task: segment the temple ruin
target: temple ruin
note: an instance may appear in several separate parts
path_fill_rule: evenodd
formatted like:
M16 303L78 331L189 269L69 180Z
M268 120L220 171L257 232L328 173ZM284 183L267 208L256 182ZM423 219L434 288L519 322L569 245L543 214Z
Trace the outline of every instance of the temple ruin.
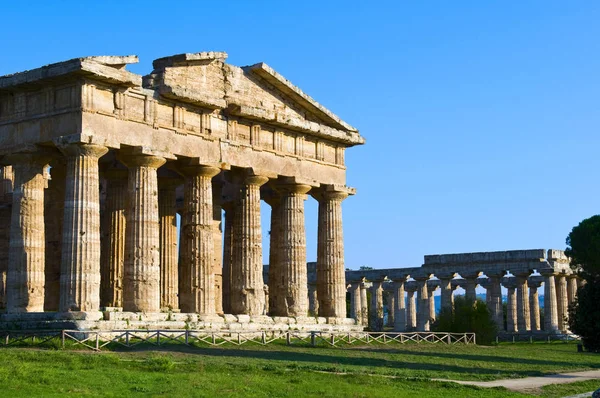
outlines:
M356 191L346 185L345 149L365 142L357 130L337 117L264 63L243 67L227 64L225 52L207 52L172 56L154 60L152 73L144 77L127 71L127 64L139 62L136 56L103 56L74 59L0 78L0 200L0 306L5 310L0 319L2 328L76 327L125 328L232 328L241 326L267 329L291 327L314 330L362 330L362 326L346 316L346 292L341 202ZM318 317L309 317L304 202L309 195L318 201L318 250L316 288L319 299ZM263 283L262 231L265 227L271 230L269 284ZM271 226L261 226L260 206L262 199L271 206ZM176 220L181 215L180 238Z

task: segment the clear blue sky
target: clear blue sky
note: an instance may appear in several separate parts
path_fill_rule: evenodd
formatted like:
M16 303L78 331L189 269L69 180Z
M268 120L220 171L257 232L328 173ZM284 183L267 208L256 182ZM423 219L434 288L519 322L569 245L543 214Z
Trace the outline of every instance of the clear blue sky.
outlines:
M600 210L600 4L596 1L497 1L361 2L297 1L158 2L148 1L56 1L3 2L0 9L0 75L80 56L138 54L142 62L129 68L139 74L149 73L154 58L185 52L216 50L229 52L229 62L239 66L264 61L357 129L367 138L367 145L347 150L348 184L358 189L358 194L344 202L346 265L352 269L364 264L378 268L421 265L424 254L535 248L564 248L564 239L574 224ZM315 260L317 205L311 198L307 203L308 260ZM264 213L265 232L268 228L268 213Z

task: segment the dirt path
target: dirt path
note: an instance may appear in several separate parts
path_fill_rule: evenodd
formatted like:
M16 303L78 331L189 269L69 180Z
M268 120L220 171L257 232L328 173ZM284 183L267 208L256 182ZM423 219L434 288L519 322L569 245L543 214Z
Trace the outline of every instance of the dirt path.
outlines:
M515 379L507 379L483 382L473 381L466 381L439 379L434 380L455 382L459 384L479 386L480 387L504 387L510 390L520 392L525 392L538 389L541 387L552 384L559 384L570 383L589 380L598 380L598 388L600 388L600 369L580 372L564 373L539 377L531 377Z

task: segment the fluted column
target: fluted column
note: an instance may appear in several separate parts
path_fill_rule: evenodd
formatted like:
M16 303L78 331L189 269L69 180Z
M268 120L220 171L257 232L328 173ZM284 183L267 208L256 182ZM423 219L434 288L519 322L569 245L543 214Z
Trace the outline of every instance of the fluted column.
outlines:
M6 281L8 266L11 221L13 182L14 179L12 166L7 165L0 168L0 309L6 309Z
M517 299L516 294L516 288L511 285L507 286L507 332L513 333L518 331L517 326L517 307L516 303Z
M565 274L561 274L556 276L557 309L557 313L558 325L560 331L566 331L567 329L568 306L568 302L567 283Z
M212 315L216 313L215 298L214 266L213 255L214 247L212 225L213 218L212 187L211 179L221 171L217 168L206 166L192 166L181 168L185 175L184 210L181 235L182 241L182 263L183 283L182 296L179 301L182 312L195 313L206 315ZM260 290L264 289L261 283Z
M429 285L428 288L429 305L428 306L430 323L435 321L436 320L435 299L434 293L437 289L437 285Z
M123 286L125 255L126 219L125 213L128 182L128 171L124 168L119 168L115 165L104 172L107 186L105 207L102 215L103 231L101 266L101 307L123 307Z
M66 157L66 178L62 251L61 257L60 306L60 311L98 311L100 307L100 223L99 182L98 159L109 151L103 146L88 144L72 144L61 148Z
M577 276L575 275L569 275L567 278L567 284L568 304L570 305L575 301L577 293L578 287L577 280Z
M319 303L319 315L327 317L346 317L345 294L344 243L343 238L342 215L342 201L348 196L349 191L328 190L326 187L314 196L319 202L318 225L317 270L317 284Z
M7 275L6 308L8 313L27 312L43 312L45 274L44 273L45 259L44 204L44 189L45 185L44 170L50 158L35 154L19 154L10 156L7 160L12 164L14 175L14 185L10 234L9 255Z
M45 234L46 238L45 255L45 288L44 311L59 311L60 295L61 265L63 225L65 198L66 176L66 164L63 158L55 159L51 163L51 178L48 183L48 187L45 191L44 205L45 219Z
M126 231L124 277L123 311L142 312L160 312L160 257L158 195L157 169L165 163L165 158L151 155L135 154L137 155L121 155L120 160L129 167L128 178L128 199L126 211Z
M475 301L476 299L477 276L463 276L466 282L464 287L465 291L465 297L466 299Z
M162 310L179 309L178 288L178 259L179 255L177 235L177 229L176 188L180 184L180 180L175 178L158 178L158 184L159 224L160 230L159 234L160 254L160 306Z
M412 289L406 288L407 296L407 306L406 321L407 325L406 329L411 331L417 329L417 312L415 296L415 290L413 287Z
M268 279L269 287L269 307L271 316L287 316L285 296L285 290L283 284L283 269L281 256L283 232L282 228L283 207L281 203L281 196L276 192L271 189L265 197L265 201L271 208L270 228L269 261ZM317 315L318 311L313 314Z
M308 309L310 317L311 316L317 316L318 312L318 301L316 285L314 284L309 284L308 287L309 309Z
M504 329L503 312L502 297L501 284L501 280L502 276L498 275L488 275L489 282L488 283L488 288L486 292L486 296L490 295L489 296L489 308L492 314L492 318L496 324L498 330L500 331Z
M518 331L522 333L531 330L530 317L530 309L528 293L528 275L520 275L516 277L517 287L517 327Z
M236 203L233 240L233 261L231 269L231 310L235 314L262 315L265 307L264 286L262 274L262 242L260 208L260 186L267 182L269 178L262 176L247 176L243 181Z
M557 332L559 323L558 322L557 299L556 294L555 278L553 274L544 274L544 303L545 331L548 332Z
M358 325L362 323L361 307L360 286L361 282L354 282L350 284L350 317L356 320Z
M383 331L383 292L382 281L373 281L371 289L371 315L370 326L373 331Z
M396 302L395 292L393 291L389 291L387 296L388 302L388 313L387 326L393 328L395 325L395 309L396 305L395 300Z
M446 309L447 310L452 310L454 305L452 283L452 278L440 278L441 298L441 306L442 310Z
M312 187L308 185L296 184L276 185L276 188L281 196L281 238L278 242L281 246L278 260L281 265L279 277L282 283L281 290L283 302L278 303L278 311L283 309L284 313L274 315L291 316L306 316L308 312L307 291L306 237L305 226L304 203L306 199L306 194ZM345 296L345 279L344 281L344 312L339 317L346 317ZM316 295L320 300L320 293Z
M365 326L369 325L369 317L367 295L367 289L364 282L360 284L360 291L361 299L360 303L361 307L361 324Z
M534 282L530 280L528 283L529 289L530 320L530 327L531 331L536 332L541 330L540 319L539 297L538 293L538 289L541 285L541 281L539 282Z
M225 211L225 223L223 243L223 258L222 281L222 304L224 313L228 314L232 314L231 305L231 274L232 254L233 234L234 230L233 226L234 218L234 211L235 207L232 202L223 203L223 208ZM271 299L272 292L269 295L269 301Z
M393 306L394 318L394 330L400 332L406 331L407 325L406 313L405 300L405 290L404 286L405 282L402 280L393 282L394 308Z
M222 195L223 181L217 177L212 179L213 210L212 215L213 249L213 253L212 257L213 261L213 272L215 279L215 288L214 292L215 298L215 310L217 314L224 314L223 305L223 250L222 246L223 238L223 221L222 210L223 200Z
M429 292L427 284L427 279L416 279L417 283L417 300L418 304L417 311L417 331L429 331L430 327L429 296Z

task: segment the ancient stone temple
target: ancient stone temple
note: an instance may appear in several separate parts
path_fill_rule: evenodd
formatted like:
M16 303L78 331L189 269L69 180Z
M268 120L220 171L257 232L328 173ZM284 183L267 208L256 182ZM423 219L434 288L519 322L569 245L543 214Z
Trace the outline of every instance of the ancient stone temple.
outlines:
M172 56L154 60L152 73L144 77L127 71L126 66L139 60L134 56L121 57L105 56L75 59L0 78L0 276L1 326L135 328L227 328L251 323L257 328L281 328L290 325L312 330L362 330L353 319L346 319L342 201L355 190L346 186L345 149L365 142L357 131L263 63L240 68L226 63L226 53L210 52ZM310 196L319 202L316 292L318 312L309 318L304 202ZM262 229L270 229L269 284L263 282ZM261 225L261 200L271 206L271 225Z

